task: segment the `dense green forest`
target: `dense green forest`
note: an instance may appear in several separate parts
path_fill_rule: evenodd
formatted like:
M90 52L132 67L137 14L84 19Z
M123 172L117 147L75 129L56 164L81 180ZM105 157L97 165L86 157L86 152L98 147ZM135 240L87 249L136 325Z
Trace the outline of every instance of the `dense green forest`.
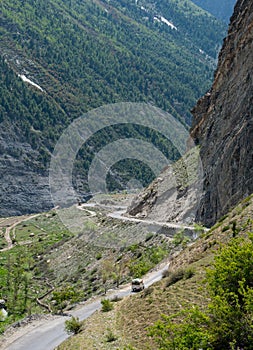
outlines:
M110 5L91 1L81 2L56 1L42 2L27 1L23 5L22 1L2 1L2 29L2 54L6 55L15 53L16 61L12 60L13 66L18 70L27 69L30 75L34 77L46 91L60 102L65 111L73 117L79 112L105 104L120 101L152 101L161 108L172 111L176 104L179 114L186 118L190 116L189 109L208 86L213 67L209 60L199 52L199 48L215 59L218 47L224 34L224 29L221 24L205 13L194 12L194 7L186 2L185 8L175 6L174 1L167 5L165 16L170 16L179 30L172 30L165 25L160 25L151 18L142 23L145 13L137 13L135 2L124 4L124 1L115 2L121 11ZM156 9L154 14L160 13L165 9L161 1L161 6ZM209 27L208 33L204 34L202 28ZM64 90L64 96L59 95L59 89ZM126 12L124 5L129 7ZM32 60L29 67L28 59ZM166 33L161 34L162 28Z
M63 129L68 121L64 112L60 110L57 104L45 94L39 93L33 89L28 89L21 80L2 58L0 61L0 123L4 126L10 121L15 128L17 135L21 141L30 143L33 149L38 150L43 154L43 148L45 148L52 151L58 135ZM0 151L4 152L4 148Z
M189 1L172 0L168 2L161 0L156 3L152 1L96 1L88 0L84 2L74 0L30 1L1 1L0 24L1 76L1 108L0 121L5 124L12 123L16 128L15 133L39 152L37 168L47 169L52 150L57 139L63 130L73 119L92 109L109 103L122 102L147 102L159 107L189 125L191 121L190 110L200 96L208 90L212 77L218 50L225 35L225 26L210 15ZM77 169L83 173L84 178L93 155L88 146L79 152ZM137 177L145 178L144 185L149 182L152 177L149 170L144 168ZM38 87L22 82L18 75L22 75L31 80ZM140 138L149 137L150 132L142 130ZM101 137L89 141L99 149L98 141ZM169 145L164 154L174 157ZM132 128L132 137L137 137L138 130ZM119 136L114 133L113 139L122 137L123 130ZM174 29L167 23L173 23Z

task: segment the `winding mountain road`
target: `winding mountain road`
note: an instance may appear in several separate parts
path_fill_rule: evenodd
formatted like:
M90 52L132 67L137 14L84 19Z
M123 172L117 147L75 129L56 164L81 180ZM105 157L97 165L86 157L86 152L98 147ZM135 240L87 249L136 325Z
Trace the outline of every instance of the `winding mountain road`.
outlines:
M113 212L109 212L106 216L113 218L123 221L127 221L132 222L141 223L149 225L156 225L162 227L172 228L179 229L186 229L194 232L195 231L195 227L193 225L191 226L183 224L184 223L164 222L159 221L144 219L140 219L135 217L127 216L123 216L126 212L127 207L125 206L99 205L96 203L85 203L80 206L79 209L83 210L83 208L96 208L94 207L110 208L110 209L114 208L117 209ZM203 228L203 230L207 231L209 229Z
M65 321L69 318L65 316L60 316L51 320L44 320L44 322L38 324L31 328L31 326L27 328L27 333L25 327L22 334L7 345L2 348L4 350L52 350L69 337L64 328L65 326ZM69 312L69 317L73 316L77 317L81 320L85 319L101 308L101 298L97 298L86 303ZM162 273L168 264L168 261L162 264L155 270L149 273L143 278L145 286L147 287L158 281L162 278ZM114 296L123 297L132 294L130 285L125 285L127 286L112 291L107 294L107 298L113 298Z
M140 219L133 217L122 216L125 214L125 210L120 210L122 211L118 211L111 213L107 214L107 216L120 220L133 222L146 224L151 225L155 225L159 226L164 227L179 229L187 229L193 231L195 230L194 226L190 226L178 223L166 222L155 221L155 220Z
M60 316L47 320L42 320L41 322L32 324L28 327L26 327L19 333L14 334L3 349L6 350L52 350L69 337L65 330L65 321L72 316L79 317L80 321L86 319L101 307L101 297L87 302L84 304L80 304L68 314L70 316ZM137 218L124 216L125 211L125 207L111 206L111 209L118 210L107 214L109 217L120 220L169 227L179 229L185 228L194 231L194 227L181 224L164 222L157 222L152 220L138 219ZM162 273L169 262L167 261L149 273L143 278L145 286L148 287L162 278ZM130 285L124 286L107 294L108 299L115 296L122 297L132 294ZM91 216L95 216L96 212L86 209L89 207L97 207L97 203L91 203L89 204L84 204L81 206L76 206L81 210L87 211Z

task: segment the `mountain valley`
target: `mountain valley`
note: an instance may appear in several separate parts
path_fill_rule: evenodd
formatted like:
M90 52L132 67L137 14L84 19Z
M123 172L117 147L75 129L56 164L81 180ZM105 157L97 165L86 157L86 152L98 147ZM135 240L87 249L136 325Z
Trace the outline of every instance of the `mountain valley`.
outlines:
M0 307L0 340L4 350L100 349L105 350L251 350L253 342L253 181L252 108L253 2L248 0L226 1L219 9L218 2L179 0L98 1L52 0L46 2L9 0L1 2L0 117L0 306L8 311L7 317ZM127 159L113 154L107 164L102 155L111 152L110 143L123 152ZM109 125L106 121L123 104L124 119L120 118ZM143 279L145 288L138 293L131 290L132 279ZM100 177L105 181L106 191L94 192L91 186L100 182ZM143 156L132 160L127 141ZM153 169L160 166L158 152L167 160L159 175ZM106 165L94 176L94 164L97 159ZM60 206L54 199L57 191L66 203ZM230 12L235 4L227 34L222 44ZM141 124L140 120L150 117L153 123ZM67 194L73 194L74 202L70 207ZM159 151L152 154L146 144ZM63 144L63 154L58 143L71 139ZM143 103L141 111L134 106ZM72 134L73 128L77 126L78 132ZM129 109L134 117L128 118ZM76 151L80 141L84 144ZM55 175L58 188L54 188Z
M201 95L209 88L219 49L225 34L225 25L189 1L178 1L152 3L152 1L132 2L117 1L108 3L101 1L63 1L54 0L44 4L40 1L27 1L24 7L21 1L1 1L1 82L1 114L0 163L2 174L0 186L1 190L1 204L0 212L1 216L18 215L50 209L53 205L50 196L48 182L48 173L51 155L58 138L74 119L97 107L118 102L144 102L157 106L189 126L191 122L190 110ZM81 198L89 190L87 184L87 172L96 150L102 148L100 138L95 136L88 145L82 147L75 162L75 187ZM130 170L127 179L121 179L125 169L120 163L114 171L114 178L121 178L115 185L112 179L110 189L125 189L127 182L134 176L145 186L152 180L152 176L144 166L138 163L134 174ZM146 131L124 130L119 132L114 129L101 136L105 140L122 138L129 134L136 138L151 138Z

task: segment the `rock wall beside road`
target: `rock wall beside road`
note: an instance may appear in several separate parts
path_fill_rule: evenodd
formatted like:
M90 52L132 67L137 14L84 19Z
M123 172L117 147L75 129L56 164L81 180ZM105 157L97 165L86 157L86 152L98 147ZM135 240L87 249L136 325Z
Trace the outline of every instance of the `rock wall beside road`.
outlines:
M198 102L193 111L194 120L191 135L201 147L201 158L204 170L204 194L195 218L209 226L213 224L232 207L236 205L239 201L253 192L253 78L252 74L253 68L253 0L238 0L230 24L228 33L219 56L218 65L211 90L202 98Z

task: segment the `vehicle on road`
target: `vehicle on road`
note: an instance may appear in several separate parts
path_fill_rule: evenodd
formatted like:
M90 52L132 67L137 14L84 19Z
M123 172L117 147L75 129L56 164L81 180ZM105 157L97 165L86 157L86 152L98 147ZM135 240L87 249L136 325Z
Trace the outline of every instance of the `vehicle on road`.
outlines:
M144 290L145 286L144 287L144 283L142 279L136 278L137 279L133 279L131 284L132 286L132 291L134 292L138 292Z

